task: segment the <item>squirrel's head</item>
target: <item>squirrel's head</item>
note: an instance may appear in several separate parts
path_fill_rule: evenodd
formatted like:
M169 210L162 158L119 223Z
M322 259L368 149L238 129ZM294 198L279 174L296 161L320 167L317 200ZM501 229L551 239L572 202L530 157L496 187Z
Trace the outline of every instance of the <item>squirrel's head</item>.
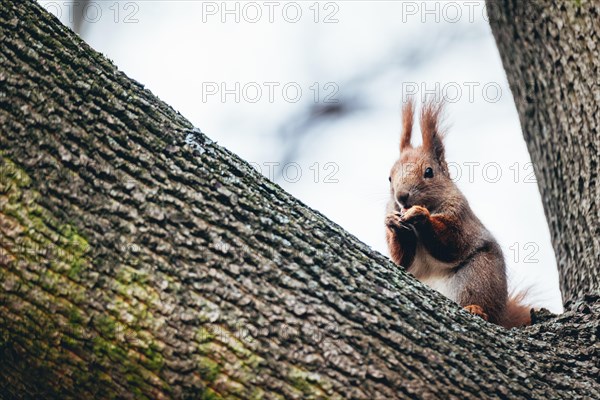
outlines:
M407 209L415 205L423 206L433 212L440 206L447 195L453 192L455 187L449 175L444 152L443 135L440 129L440 121L443 109L443 103L426 103L422 108L420 116L420 124L422 136L422 145L418 147L411 146L411 136L413 128L414 110L413 100L409 100L405 104L402 111L403 124L400 145L400 156L393 166L390 173L390 185L391 199L398 210Z

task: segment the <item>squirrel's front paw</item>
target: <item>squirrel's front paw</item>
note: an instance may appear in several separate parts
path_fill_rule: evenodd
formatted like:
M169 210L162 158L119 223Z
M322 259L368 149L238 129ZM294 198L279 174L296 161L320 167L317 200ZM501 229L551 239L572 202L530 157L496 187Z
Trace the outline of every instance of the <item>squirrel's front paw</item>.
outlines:
M413 206L407 210L402 216L403 222L412 224L416 224L420 222L424 221L430 217L430 213L425 207L419 206Z
M398 212L393 212L395 213L388 214L385 219L385 223L388 228L393 229L399 230L400 229L410 229L403 220L403 216L402 213Z
M465 310L474 315L480 316L480 317L486 321L488 321L488 315L487 315L482 307L478 305L474 304L463 307Z

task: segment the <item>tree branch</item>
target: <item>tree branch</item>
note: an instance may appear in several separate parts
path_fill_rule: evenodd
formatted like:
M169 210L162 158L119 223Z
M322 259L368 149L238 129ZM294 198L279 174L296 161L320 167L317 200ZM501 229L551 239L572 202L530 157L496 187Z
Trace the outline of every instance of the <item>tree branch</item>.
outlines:
M487 0L490 22L517 106L525 139L532 159L557 259L562 294L565 301L579 300L587 293L600 294L600 184L599 180L600 170L600 82L600 3L596 1L564 1L556 3L547 1Z
M439 294L428 289L317 212L310 209L255 172L251 166L204 136L179 114L122 73L32 1L0 1L0 123L3 129L0 138L0 391L8 398L262 398L266 399L337 398L542 398L599 397L597 346L599 298L591 298L558 318L551 317L528 329L508 331L472 316Z

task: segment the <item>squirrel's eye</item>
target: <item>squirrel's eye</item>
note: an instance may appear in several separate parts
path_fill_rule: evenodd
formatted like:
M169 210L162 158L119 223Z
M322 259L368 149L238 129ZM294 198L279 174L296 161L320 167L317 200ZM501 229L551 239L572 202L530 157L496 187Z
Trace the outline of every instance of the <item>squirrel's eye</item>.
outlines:
M425 170L424 174L424 178L432 178L434 176L433 171L434 170L430 167L427 167Z
M390 183L392 179L391 176L388 178L389 180Z

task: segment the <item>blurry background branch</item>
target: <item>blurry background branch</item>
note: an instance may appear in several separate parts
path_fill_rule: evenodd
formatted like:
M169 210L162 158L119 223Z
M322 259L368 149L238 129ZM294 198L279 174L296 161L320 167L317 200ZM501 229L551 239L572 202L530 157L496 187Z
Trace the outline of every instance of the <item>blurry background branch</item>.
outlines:
M458 45L464 46L468 42L480 39L483 32L476 30L469 26L452 26L443 31L428 35L420 41L402 42L395 38L389 38L398 42L390 48L391 52L381 59L368 60L367 65L353 76L336 81L336 88L340 91L332 102L307 102L306 108L282 123L278 131L279 140L281 145L281 161L283 165L296 161L303 143L311 140L311 136L315 134L315 128L336 119L341 119L349 117L360 111L375 106L369 103L369 99L377 98L377 94L368 93L372 90L371 85L383 76L390 74L400 75L399 81L403 81L402 75L409 71L417 70L432 62L448 53L455 52ZM319 130L318 134L323 135L327 133ZM406 95L399 91L398 96Z
M85 27L85 13L90 2L90 0L74 0L76 1L71 1L72 5L73 15L73 30L80 35L82 35Z

